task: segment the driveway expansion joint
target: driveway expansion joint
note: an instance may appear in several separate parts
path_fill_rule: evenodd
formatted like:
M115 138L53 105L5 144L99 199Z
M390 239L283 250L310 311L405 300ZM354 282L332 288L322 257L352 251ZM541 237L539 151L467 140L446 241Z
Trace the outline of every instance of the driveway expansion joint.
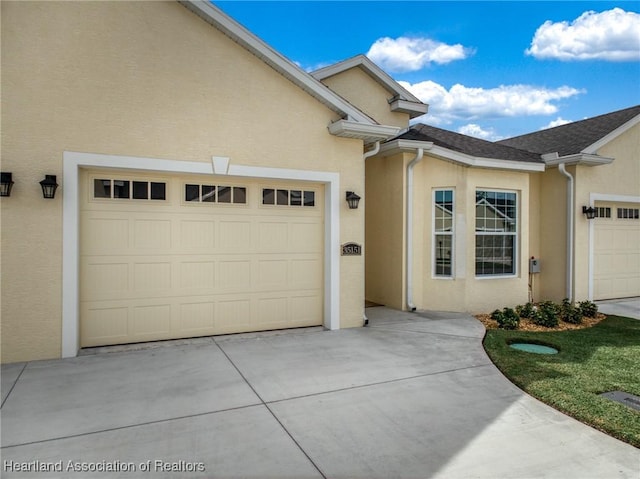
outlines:
M6 396L2 402L1 406L0 404L0 409L2 408L8 399L11 395L12 392L26 368L29 363L30 362L26 362L22 368L19 373Z
M481 337L470 335L463 335L447 333L428 331L424 331L408 329L396 329L391 327L385 326L381 326L369 325L368 328L384 331L407 333L429 334L434 335L439 335L444 336L471 339L478 340L483 338Z

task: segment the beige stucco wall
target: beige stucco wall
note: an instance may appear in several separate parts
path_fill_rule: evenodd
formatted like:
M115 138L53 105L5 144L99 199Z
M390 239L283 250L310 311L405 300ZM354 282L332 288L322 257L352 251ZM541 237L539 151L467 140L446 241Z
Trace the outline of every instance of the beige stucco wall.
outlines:
M63 183L54 200L43 200L38 183L46 174L56 174L61 184L63 150L207 162L214 156L228 156L234 164L340 172L340 188L364 191L364 165L362 161L362 141L331 137L326 127L337 115L176 2L2 2L2 170L13 172L15 184L11 197L2 199L2 362L60 357L61 330L62 197L66 191ZM350 257L341 259L341 325L345 327L362 325L364 257ZM364 242L364 209L350 210L341 201L340 242Z
M640 197L640 124L637 124L599 149L596 154L604 157L615 158L613 162L607 165L591 167L581 165L577 167L575 199L576 210L575 227L575 299L579 301L588 299L589 273L589 221L582 213L582 205L589 205L590 193L624 196Z
M366 185L365 190L366 204L366 225L365 270L366 300L398 309L403 309L405 264L404 255L405 229L404 172L406 162L402 154L389 157L374 157L366 160Z
M359 67L355 67L322 80L324 84L337 93L381 124L406 128L409 124L409 114L391 111L388 100L395 95L383 87Z
M503 170L470 168L431 157L425 153L425 157L414 169L413 299L417 309L480 312L488 312L496 308L525 303L528 299L528 259L530 255L530 174ZM398 261L404 262L404 190L406 182L406 165L416 155L405 153L390 157L367 160L367 214L366 299L406 310L404 268L399 268ZM475 189L497 189L517 192L519 204L518 273L514 278L475 278ZM455 227L454 278L434 278L432 266L433 216L432 201L433 189L450 189L455 190Z

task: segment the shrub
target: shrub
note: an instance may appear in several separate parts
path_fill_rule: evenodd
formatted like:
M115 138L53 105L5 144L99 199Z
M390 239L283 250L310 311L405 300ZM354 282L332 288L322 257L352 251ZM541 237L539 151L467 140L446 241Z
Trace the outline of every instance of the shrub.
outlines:
M520 313L520 317L525 318L530 318L532 313L534 309L533 305L530 301L523 306L521 311Z
M562 320L568 323L577 324L581 324L582 322L583 314L580 308L570 305L569 307L563 310Z
M539 304L538 310L532 315L531 320L536 324L547 327L554 327L558 326L559 320L559 307L554 303L550 301L546 301Z
M594 303L590 301L584 301L579 303L579 308L581 312L582 315L587 317L594 318L596 317L598 310L598 306Z
M505 307L498 317L497 321L500 328L509 330L518 329L520 319L518 314L512 308Z
M503 316L503 312L497 309L491 313L491 318L499 323L502 320Z

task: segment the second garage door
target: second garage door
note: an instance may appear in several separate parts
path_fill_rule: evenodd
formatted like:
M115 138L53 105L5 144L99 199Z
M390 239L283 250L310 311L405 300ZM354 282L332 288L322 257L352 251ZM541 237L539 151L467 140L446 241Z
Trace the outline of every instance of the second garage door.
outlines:
M203 176L168 177L109 171L82 171L81 191L80 286L81 342L82 347L318 325L323 324L323 280L324 194L323 185L257 181L238 178Z
M598 300L640 296L640 205L623 203L596 203L597 215L594 226L594 299Z

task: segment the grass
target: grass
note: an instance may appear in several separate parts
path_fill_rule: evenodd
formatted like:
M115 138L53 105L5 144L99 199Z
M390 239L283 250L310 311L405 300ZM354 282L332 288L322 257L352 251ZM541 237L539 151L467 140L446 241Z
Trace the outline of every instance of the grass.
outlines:
M492 361L511 381L526 392L547 404L587 424L621 440L640 448L640 411L599 396L600 393L617 390L640 396L640 321L623 317L609 316L594 327L567 331L535 332L498 330L488 330L484 340L484 346ZM522 340L552 346L560 351L555 355L541 355L523 352L510 348L508 344Z

